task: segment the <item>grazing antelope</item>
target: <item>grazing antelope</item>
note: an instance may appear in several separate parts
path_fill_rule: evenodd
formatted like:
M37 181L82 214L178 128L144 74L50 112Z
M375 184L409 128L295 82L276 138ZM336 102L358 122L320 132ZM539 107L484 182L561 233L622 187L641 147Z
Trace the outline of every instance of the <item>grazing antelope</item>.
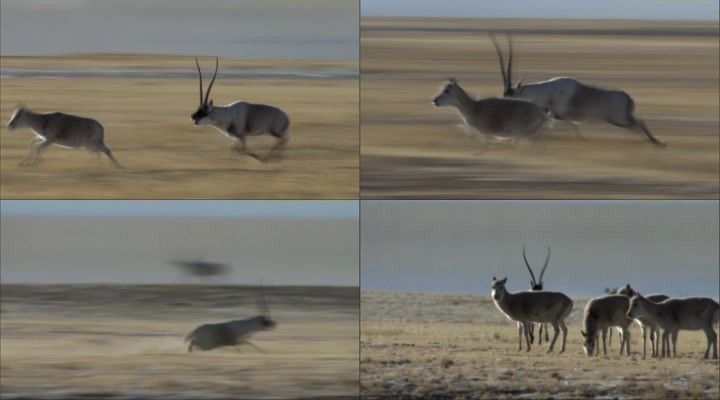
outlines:
M433 103L436 107L449 106L454 107L458 112L468 128L478 131L487 138L492 138L496 140L518 139L529 137L537 133L543 127L550 122L549 116L533 103L523 100L491 98L476 100L470 97L454 78L449 78L440 91L433 99Z
M628 297L621 295L610 295L593 299L588 302L584 310L583 329L581 333L584 339L583 345L585 353L589 356L598 355L599 351L598 335L602 334L603 352L607 356L606 340L607 330L616 326L622 332L621 336L620 355L622 355L625 348L628 357L630 354L630 337L628 328L632 321L626 314L629 302Z
M83 147L94 153L104 153L116 167L122 168L113 155L111 151L104 143L104 127L96 120L58 112L44 113L36 113L24 106L19 106L14 110L7 125L8 130L29 128L37 135L31 142L29 153L19 165L30 165L39 162L42 154L53 144L68 148L78 148Z
M554 334L548 353L552 352L561 328L563 334L562 343L560 353L565 352L567 336L567 328L564 321L572 310L573 303L571 299L563 293L544 291L528 291L512 293L508 292L505 285L508 277L499 280L493 276L491 296L496 306L508 319L518 322L519 350L522 350L522 337L524 332L527 351L531 348L528 324L533 323L549 323L553 326Z
M530 287L532 291L543 291L543 280L544 273L548 265L550 257L550 247L548 244L548 253L546 259L542 268L539 276L539 280L535 280L535 276L529 263L526 254L525 250L525 246L523 246L523 256L525 264L531 276ZM538 345L542 343L543 331L544 329L545 337L545 342L549 341L547 325L545 324L540 324L538 341ZM530 330L530 334L531 340L534 344L534 324L529 325Z
M265 300L263 294L258 304L260 315L250 318L219 323L205 324L201 325L185 336L184 341L189 343L188 352L192 352L194 346L203 350L211 350L219 347L230 346L234 346L239 350L239 345L243 344L247 344L262 352L260 349L247 339L256 332L270 330L276 326L276 322L271 319L269 309Z
M703 358L708 358L711 345L713 349L713 358L718 359L717 342L717 336L712 326L720 320L720 304L713 299L700 297L677 299L669 299L656 304L638 293L630 299L627 316L634 319L642 318L654 322L662 331L662 357L670 357L670 338L672 338L672 356L677 357L676 348L677 338L679 330L703 330L707 339L707 346Z
M649 330L651 343L651 356L655 358L658 354L659 338L659 329L653 322L645 318L638 318L634 321L640 326L643 337L643 357L646 357L646 349L647 333ZM628 283L626 286L617 290L617 294L623 295L630 298L637 294L638 294ZM662 301L667 300L669 296L662 294L654 294L645 296L645 298L655 303L658 303Z
M548 110L554 119L565 120L569 122L577 136L581 137L580 122L606 122L610 124L632 130L642 130L653 144L660 146L665 146L664 142L652 134L644 122L634 116L634 101L625 91L608 90L587 85L571 78L563 77L556 77L546 81L529 83L519 82L513 86L512 75L512 63L513 55L512 38L508 36L509 57L506 71L502 52L493 35L489 35L498 55L503 82L504 91L503 96L507 98L513 98L524 99L532 102L544 110Z
M199 83L200 103L197 110L190 116L195 126L204 125L210 125L228 137L238 141L233 148L233 150L250 156L261 161L267 159L248 150L245 137L269 134L278 139L266 156L276 153L281 156L288 140L289 118L285 112L275 107L262 104L254 104L242 101L235 102L224 106L215 106L209 96L218 72L218 60L216 56L216 65L214 74L203 99L202 73L197 58L195 60L199 76Z

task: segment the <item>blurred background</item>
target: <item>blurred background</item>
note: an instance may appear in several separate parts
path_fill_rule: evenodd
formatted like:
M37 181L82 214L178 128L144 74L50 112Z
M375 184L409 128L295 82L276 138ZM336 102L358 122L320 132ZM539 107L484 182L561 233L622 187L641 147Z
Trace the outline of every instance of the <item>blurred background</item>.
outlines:
M1 201L0 277L1 349L2 398L111 398L116 399L215 398L344 398L358 395L359 290L358 285L358 201L10 201ZM269 316L278 324L273 330L258 332L249 338L260 350L247 346L218 348L211 351L189 353L182 337L201 324L249 318L266 313L258 304L267 303Z
M356 199L358 190L358 74L359 0L201 1L11 0L0 3L0 121L0 162L3 185L2 198L154 199L196 198L229 199ZM189 117L198 107L198 77L193 57L199 57L207 88L213 73L214 57L219 57L218 77L211 98L221 106L240 100L277 106L290 115L290 144L285 162L268 165L231 153L232 142L210 127L193 127ZM38 112L59 111L98 119L105 127L106 142L127 170L117 171L87 156L84 151L52 149L46 153L43 166L19 168L17 164L27 154L31 131L7 132L5 125L18 103ZM249 148L264 154L274 142L269 136L250 138Z
M363 290L454 293L489 295L492 276L507 277L509 291L529 290L530 276L523 261L522 250L525 244L528 259L537 277L547 254L547 245L551 246L551 255L544 279L544 289L564 292L572 297L589 298L603 295L605 288L616 288L629 283L641 293L665 293L673 297L692 296L717 297L720 290L718 264L719 218L717 201L378 201L364 200L362 204L361 261L361 285Z
M181 272L171 261L203 261L227 264L229 274L222 279L225 284L255 284L265 281L283 285L356 286L358 281L357 260L358 210L356 201L246 201L6 201L2 202L2 283L183 283Z
M361 42L362 175L361 188L362 198L506 199L635 199L640 198L717 199L720 188L720 153L718 1L657 1L651 0L574 2L567 0L536 1L390 1L362 1ZM454 77L473 98L500 97L503 93L497 54L487 34L495 33L507 56L506 33L514 40L513 81L540 82L556 77L571 77L591 86L627 92L634 100L636 116L644 120L651 131L669 145L664 149L654 148L641 133L601 123L582 123L583 140L578 139L567 122L557 121L552 128L543 130L535 141L484 149L481 134L475 140L460 128L462 121L453 108L436 108L430 103L447 77Z

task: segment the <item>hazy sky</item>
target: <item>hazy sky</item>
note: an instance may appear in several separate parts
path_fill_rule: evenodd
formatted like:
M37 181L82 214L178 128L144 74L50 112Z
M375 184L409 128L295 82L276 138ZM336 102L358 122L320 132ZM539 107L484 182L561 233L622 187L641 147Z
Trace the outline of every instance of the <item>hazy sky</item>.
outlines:
M108 53L150 53L196 55L214 55L241 58L320 59L357 59L359 9L358 0L201 0L1 0L0 5L0 49L3 54L51 54L99 52Z
M719 277L718 232L718 201L640 201L636 202L552 201L443 202L429 201L363 201L361 208L361 287L368 290L428 291L488 294L492 276L507 276L509 290L528 290L530 278L522 260L522 245L526 244L529 261L540 268L546 254L546 246L551 244L552 254L545 278L545 289L562 291L575 296L599 296L605 287L616 287L629 282L643 293L662 292L675 296L703 295L717 297Z
M718 20L718 0L541 0L445 0L441 1L431 0L361 0L361 15L419 16L468 17L495 18L581 18L604 19L685 19Z
M358 201L71 201L2 201L0 216L2 220L0 231L0 280L4 283L169 283L192 282L167 262L171 259L199 258L232 264L232 274L222 282L255 284L261 281L276 284L325 285L357 286L358 281Z

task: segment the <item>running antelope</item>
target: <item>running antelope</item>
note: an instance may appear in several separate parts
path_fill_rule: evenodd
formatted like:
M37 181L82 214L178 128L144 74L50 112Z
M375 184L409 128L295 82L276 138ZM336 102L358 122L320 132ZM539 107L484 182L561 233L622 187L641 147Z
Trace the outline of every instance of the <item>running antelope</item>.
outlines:
M651 321L645 318L638 318L634 321L640 326L643 337L643 357L646 357L646 349L647 333L649 330L651 343L651 357L657 357L658 353L660 335L658 327ZM630 298L637 294L638 294L628 283L626 286L617 290L617 294L623 295ZM669 296L662 294L653 294L645 296L647 299L655 303L658 303L668 299Z
M572 311L573 301L563 293L544 291L528 291L512 293L507 291L506 286L507 276L499 281L493 276L491 296L497 308L509 319L518 323L519 346L518 350L522 350L522 337L525 336L527 352L531 346L528 325L532 323L549 323L553 326L554 334L548 353L553 351L561 328L563 335L560 353L565 352L567 336L567 328L564 321Z
M437 107L448 106L454 107L458 112L468 128L480 132L484 137L499 140L517 139L529 137L537 133L543 127L550 122L549 116L531 102L513 99L486 98L478 100L473 99L459 84L457 80L450 77L433 100L433 104Z
M518 82L514 84L512 80L512 69L513 53L512 38L508 36L509 57L506 69L502 52L492 33L490 37L498 55L503 82L504 98L516 98L528 100L545 110L549 110L553 118L568 121L577 136L581 138L580 123L585 122L606 122L610 124L632 130L642 130L652 143L659 146L665 146L664 142L652 134L644 122L634 116L634 101L625 91L608 90L587 85L569 77L556 77L546 81L529 83Z
M531 276L530 287L532 291L543 291L543 280L544 273L548 265L550 257L550 247L548 244L548 253L546 259L542 268L539 276L539 280L535 280L535 276L529 263L526 255L525 246L523 246L523 256L525 264ZM538 342L538 344L542 344L543 330L545 335L545 342L549 341L547 325L545 324L540 324ZM534 324L529 325L530 330L531 342L535 343L534 342Z
M622 355L625 348L628 357L630 354L630 337L628 328L632 321L626 314L629 302L628 296L620 295L610 295L590 300L586 305L584 310L583 329L581 333L584 339L583 345L585 353L589 356L598 355L599 351L598 335L602 334L603 352L607 356L606 337L608 329L616 327L622 332L621 336L620 355Z
M672 356L677 357L676 346L679 330L703 330L707 339L707 346L703 358L708 358L711 345L713 349L713 358L718 359L717 342L717 336L712 326L720 320L720 304L713 299L700 297L677 299L669 299L656 304L638 293L630 299L627 316L634 319L641 318L651 321L662 330L662 357L670 357L670 338L672 338Z
M53 144L67 148L86 148L89 152L104 153L116 167L122 168L113 155L111 151L104 143L104 127L96 120L58 112L44 113L36 113L24 106L18 106L11 116L7 126L9 130L28 128L32 130L36 136L31 142L29 152L25 159L19 163L23 166L34 164L40 161L41 155Z
M218 72L218 60L216 56L216 65L213 77L203 99L202 73L197 58L195 60L199 76L199 83L200 103L197 110L190 116L195 126L204 125L210 125L228 137L239 142L234 145L233 150L250 156L260 161L264 160L272 154L276 153L281 156L288 140L289 119L286 113L275 107L262 104L254 104L242 101L235 102L224 106L215 106L209 96ZM265 157L261 157L247 149L246 136L258 136L264 134L269 134L278 140Z
M184 341L189 343L188 352L192 352L194 347L204 350L210 350L221 347L228 346L234 346L239 350L239 345L244 344L249 345L262 352L260 349L247 339L256 332L270 330L276 326L276 322L271 319L269 310L263 294L258 304L260 315L250 318L217 323L205 324L201 325L185 336Z

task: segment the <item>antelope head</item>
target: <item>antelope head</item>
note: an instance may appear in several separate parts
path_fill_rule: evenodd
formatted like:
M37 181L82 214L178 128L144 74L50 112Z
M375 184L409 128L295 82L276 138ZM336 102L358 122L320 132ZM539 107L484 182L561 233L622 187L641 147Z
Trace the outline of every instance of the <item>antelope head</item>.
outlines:
M617 294L624 295L630 297L632 297L638 294L630 285L628 282L624 288L618 289Z
M433 103L436 107L447 106L459 106L462 99L468 97L467 95L461 87L456 79L451 77L447 79L447 81L442 87L439 93L433 98Z
M26 107L23 105L18 105L11 115L10 119L7 125L8 130L12 130L25 127L27 125L25 115L26 117Z
M497 301L501 301L504 296L507 292L505 286L508 277L499 280L493 276L491 285L492 289L491 294L492 298Z
M523 256L525 264L531 276L530 288L534 291L539 291L543 290L543 279L544 273L548 265L550 257L550 247L548 244L548 253L545 261L540 273L539 280L536 280L535 276L531 267L527 259L525 250L525 246L523 246Z
M216 56L216 64L214 73L203 100L203 92L202 73L197 58L195 60L199 76L199 97L200 102L198 108L191 116L194 126L203 125L207 125L212 122L208 116L212 113L213 105L213 101L209 97L211 90L216 78L218 70L218 59Z
M651 302L645 298L641 295L636 293L630 300L628 310L626 316L631 319L635 319L648 316L649 313L647 309L647 304Z
M509 52L507 67L505 65L503 54L493 34L488 34L496 50L498 56L503 83L503 97L515 97L521 95L522 89L522 81L517 82L513 87L512 76L513 45L511 36L507 34L507 37Z

